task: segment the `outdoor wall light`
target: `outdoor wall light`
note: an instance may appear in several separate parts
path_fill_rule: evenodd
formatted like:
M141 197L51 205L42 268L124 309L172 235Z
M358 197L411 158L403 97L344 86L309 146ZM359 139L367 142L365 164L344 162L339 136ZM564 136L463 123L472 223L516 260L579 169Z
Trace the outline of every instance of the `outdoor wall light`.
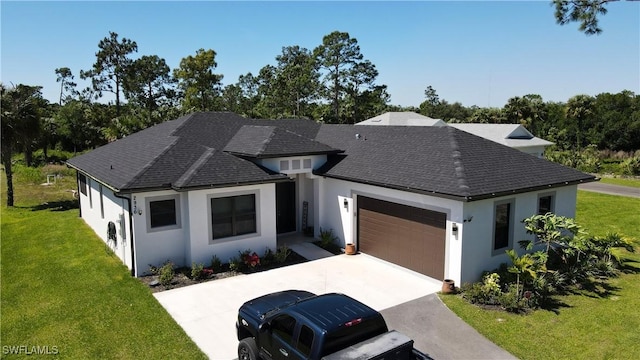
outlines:
M455 222L452 226L452 234L455 236L457 236L458 232L458 227L456 223Z
M347 210L348 212L348 208L349 204L347 199L345 198L343 202L343 205L346 211Z

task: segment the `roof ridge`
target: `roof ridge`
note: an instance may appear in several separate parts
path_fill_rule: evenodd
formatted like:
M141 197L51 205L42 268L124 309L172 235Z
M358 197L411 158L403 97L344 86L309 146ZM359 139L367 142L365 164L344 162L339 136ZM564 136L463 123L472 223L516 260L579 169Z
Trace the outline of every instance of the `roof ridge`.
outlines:
M175 181L174 185L179 188L190 181L204 163L210 159L214 155L215 149L201 145L198 146L203 146L205 150L197 160Z
M175 146L176 146L180 137L171 135L168 136L175 138L169 145L165 147L163 151L142 167L140 171L127 182L122 188L126 188L130 186L143 176L144 173L162 158L162 156Z
M446 129L450 136L449 142L451 147L454 168L454 172L457 180L457 184L460 189L468 196L470 188L467 183L465 171L459 144L455 136L457 131L462 131L452 127L447 126Z
M174 120L169 120L172 121L177 121L183 118L185 118L184 119L181 124L176 127L169 135L170 136L175 136L174 134L176 133L184 127L188 123L191 118L194 118L197 113L191 113Z

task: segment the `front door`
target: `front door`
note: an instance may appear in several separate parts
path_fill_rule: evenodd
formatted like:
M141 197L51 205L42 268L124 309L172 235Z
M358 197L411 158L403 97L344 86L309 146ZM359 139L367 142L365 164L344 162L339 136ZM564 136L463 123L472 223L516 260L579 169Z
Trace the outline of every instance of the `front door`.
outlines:
M292 232L296 231L296 215L295 182L291 181L291 182L276 183L276 217L277 215L276 226L277 234Z

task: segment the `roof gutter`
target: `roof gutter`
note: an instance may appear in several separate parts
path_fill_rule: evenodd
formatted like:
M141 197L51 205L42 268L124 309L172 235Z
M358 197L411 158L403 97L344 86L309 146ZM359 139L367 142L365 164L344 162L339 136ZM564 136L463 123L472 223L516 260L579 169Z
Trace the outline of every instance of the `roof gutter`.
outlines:
M387 188L396 190L405 191L426 195L438 197L457 201L470 202L517 194L554 188L566 186L575 185L592 182L599 181L596 177L588 179L583 179L563 182L539 186L506 191L475 195L469 195L463 196L434 191L430 191L426 190L400 186L364 180L338 176L322 174L316 174L316 175L348 181Z

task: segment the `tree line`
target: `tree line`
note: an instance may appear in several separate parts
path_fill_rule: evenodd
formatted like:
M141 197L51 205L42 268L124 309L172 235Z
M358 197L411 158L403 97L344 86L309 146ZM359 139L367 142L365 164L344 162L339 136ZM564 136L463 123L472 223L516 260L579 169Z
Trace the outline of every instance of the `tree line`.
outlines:
M266 65L256 74L248 73L240 76L236 83L222 86L223 74L216 73L216 52L212 49L201 49L181 60L179 66L172 70L159 55L132 56L138 51L137 43L112 32L98 43L95 62L89 70L79 70L79 77L91 83L85 89L79 89L73 71L67 67L55 68L55 76L60 86L59 99L54 104L43 98L40 86L0 84L2 96L2 164L9 173L12 154L22 151L27 166L31 165L33 151L41 148L46 162L48 149L58 149L75 153L93 148L156 124L196 111L231 111L250 118L304 118L326 123L352 124L388 111L411 111L450 122L499 123L516 123L524 125L535 135L553 141L559 149L580 149L589 146L617 151L632 151L640 149L640 96L626 90L615 94L603 93L595 96L577 95L564 102L545 102L540 95L532 94L510 98L502 108L467 107L458 102L451 103L440 98L433 86L426 87L424 101L418 106L403 107L389 104L390 98L386 85L377 83L378 71L372 62L364 58L356 39L345 32L335 31L323 37L322 41L313 51L296 45L284 47L273 63ZM114 100L107 103L98 100L109 93Z

